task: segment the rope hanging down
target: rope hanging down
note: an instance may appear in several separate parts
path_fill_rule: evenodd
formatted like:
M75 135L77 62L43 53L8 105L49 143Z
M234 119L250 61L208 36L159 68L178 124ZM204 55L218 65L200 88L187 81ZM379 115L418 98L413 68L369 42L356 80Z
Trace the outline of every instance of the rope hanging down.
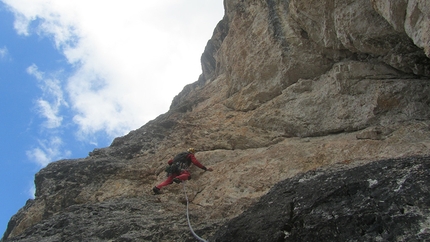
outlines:
M185 180L183 183L183 188L185 195L185 196L187 203L187 219L190 230L193 235L198 241L203 242L209 242L205 240L197 235L194 231L191 225L189 217L189 203L187 194L185 184Z

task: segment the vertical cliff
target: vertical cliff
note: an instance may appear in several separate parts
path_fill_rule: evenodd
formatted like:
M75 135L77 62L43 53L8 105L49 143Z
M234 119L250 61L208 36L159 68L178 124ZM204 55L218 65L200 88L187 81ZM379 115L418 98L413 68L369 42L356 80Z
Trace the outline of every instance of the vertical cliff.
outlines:
M152 195L151 188L164 179L164 169L168 159L189 147L197 148L196 157L205 165L215 169L211 173L192 168L192 179L187 184L192 224L198 234L206 238L216 235L221 240L223 225L252 206L276 184L286 179L294 183L276 185L294 188L295 176L308 171L324 172L332 167L345 166L345 177L350 167L362 166L376 160L430 155L430 4L425 0L400 0L393 3L380 0L251 0L224 0L225 16L218 24L202 55L202 73L196 82L185 87L173 100L169 111L126 135L115 139L109 147L92 151L85 159L56 161L36 174L36 198L30 201L11 219L2 241L193 241L186 222L184 194L181 186L174 184L164 189L162 195ZM280 226L286 233L277 237L290 242L304 232ZM427 235L428 222L417 219L423 236ZM357 197L343 195L335 199L345 203ZM387 183L399 181L399 177L386 178ZM310 183L300 188L312 190L315 184ZM321 189L332 180L321 180ZM421 167L426 167L427 159L423 158ZM341 190L344 183L336 181ZM295 228L308 228L294 224ZM424 179L417 182L429 183ZM321 219L322 227L326 221Z

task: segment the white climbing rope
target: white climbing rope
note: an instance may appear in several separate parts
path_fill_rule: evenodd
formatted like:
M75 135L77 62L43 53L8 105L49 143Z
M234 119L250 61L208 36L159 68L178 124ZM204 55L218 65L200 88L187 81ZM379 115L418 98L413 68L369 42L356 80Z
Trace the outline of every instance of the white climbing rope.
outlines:
M197 235L194 231L191 225L189 217L189 203L186 189L185 182L187 181L182 182L183 184L183 189L184 191L187 204L187 214L186 212L188 224L191 232L196 239L201 242L207 242L209 241L205 240Z

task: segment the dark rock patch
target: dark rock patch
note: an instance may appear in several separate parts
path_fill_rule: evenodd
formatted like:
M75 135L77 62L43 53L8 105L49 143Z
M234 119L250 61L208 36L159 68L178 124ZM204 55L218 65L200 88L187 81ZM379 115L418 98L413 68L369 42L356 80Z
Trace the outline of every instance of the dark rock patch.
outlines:
M384 160L345 170L312 171L278 183L267 195L263 196L257 204L219 229L210 241L363 241L426 241L430 240L429 218L430 214L430 157L412 157L408 158Z

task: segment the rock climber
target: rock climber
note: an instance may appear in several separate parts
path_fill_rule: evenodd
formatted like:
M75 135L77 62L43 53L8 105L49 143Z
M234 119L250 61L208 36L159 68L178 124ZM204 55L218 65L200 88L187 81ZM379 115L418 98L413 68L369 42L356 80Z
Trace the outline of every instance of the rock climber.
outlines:
M168 185L172 184L173 182L177 183L181 183L183 181L191 179L191 175L189 171L189 166L190 168L191 163L202 169L206 171L213 171L213 168L207 168L198 161L194 156L195 150L194 148L190 148L185 152L181 153L177 155L172 159L168 160L169 167L166 168L167 175L167 179L158 185L153 188L153 192L156 194L161 194L161 188Z

